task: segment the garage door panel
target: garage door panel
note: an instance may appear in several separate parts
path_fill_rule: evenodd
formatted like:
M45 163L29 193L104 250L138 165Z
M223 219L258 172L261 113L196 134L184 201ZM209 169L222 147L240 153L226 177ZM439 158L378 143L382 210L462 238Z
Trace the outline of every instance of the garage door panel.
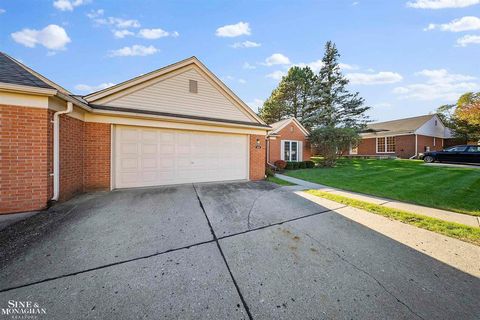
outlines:
M116 126L115 143L115 157L114 161L115 173L115 187L119 188L148 186L183 183L231 180L248 179L248 140L246 135L220 134L138 127Z

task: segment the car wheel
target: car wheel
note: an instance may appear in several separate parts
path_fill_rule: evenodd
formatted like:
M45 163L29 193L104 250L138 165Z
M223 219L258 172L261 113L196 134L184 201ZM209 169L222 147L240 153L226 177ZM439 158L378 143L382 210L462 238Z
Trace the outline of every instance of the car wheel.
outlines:
M428 163L432 163L436 160L431 156L428 155L424 157L424 162Z

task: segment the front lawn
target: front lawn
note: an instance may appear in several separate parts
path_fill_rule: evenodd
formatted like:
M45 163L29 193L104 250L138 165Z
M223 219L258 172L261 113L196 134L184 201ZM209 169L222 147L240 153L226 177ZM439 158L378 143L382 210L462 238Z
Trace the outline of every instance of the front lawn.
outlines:
M432 207L473 215L480 216L480 169L458 168L424 166L422 161L406 160L395 160L341 159L335 168L323 168L292 170L284 172L286 175L313 182L343 189L417 204Z
M317 190L308 190L307 192L313 195L354 207L379 215L409 224L431 231L478 245L480 245L480 228L473 227L453 222L446 221L430 217L417 214L402 210L390 208L383 206L343 196Z

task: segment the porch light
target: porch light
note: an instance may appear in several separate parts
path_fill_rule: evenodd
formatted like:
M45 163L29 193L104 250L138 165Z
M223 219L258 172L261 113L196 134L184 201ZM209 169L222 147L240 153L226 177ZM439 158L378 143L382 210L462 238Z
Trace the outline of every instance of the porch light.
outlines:
M255 148L257 149L261 149L261 146L260 139L257 138L256 140L256 144Z

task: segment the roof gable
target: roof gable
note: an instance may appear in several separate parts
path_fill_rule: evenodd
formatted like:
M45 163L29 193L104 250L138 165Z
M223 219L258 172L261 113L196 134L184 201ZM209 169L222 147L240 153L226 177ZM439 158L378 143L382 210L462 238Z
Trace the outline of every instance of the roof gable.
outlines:
M252 122L265 124L255 113L196 58L193 57L168 66L83 97L87 101L91 104L162 112L166 112L196 116L210 117ZM189 93L189 80L195 80L198 84L198 93Z
M53 89L53 87L49 85L38 77L24 69L17 61L3 53L0 52L0 82L18 85L21 85L49 89Z
M295 118L293 116L292 118L284 119L274 123L270 125L272 127L272 131L269 132L270 135L273 135L277 134L284 128L290 124L293 123L302 131L305 136L308 136L309 134L308 130Z

